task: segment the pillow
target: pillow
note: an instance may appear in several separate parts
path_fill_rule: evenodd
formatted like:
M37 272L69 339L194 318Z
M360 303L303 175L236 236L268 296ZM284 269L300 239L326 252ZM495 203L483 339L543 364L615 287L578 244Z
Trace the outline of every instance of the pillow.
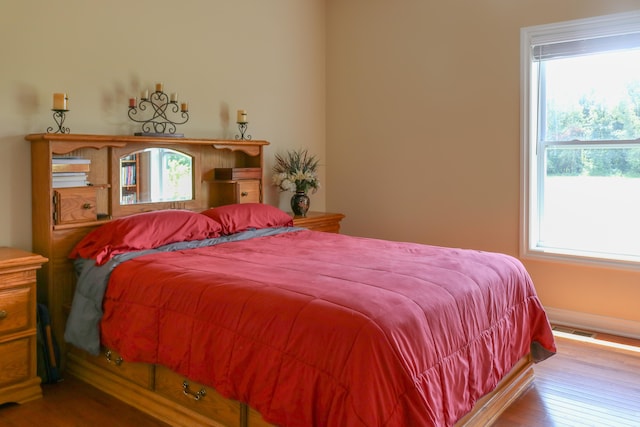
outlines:
M131 215L116 219L103 225L86 235L74 248L68 258L76 258L95 259L98 265L104 264L115 255L132 251L155 248L167 244L182 241L200 240L219 236L221 231L221 225L213 220L198 213L185 210L162 210Z
M293 217L281 210L273 206L259 203L243 203L241 204L233 204L212 208L202 212L202 214L213 219L222 225L222 234L231 234L253 228L257 229L275 227L293 226Z

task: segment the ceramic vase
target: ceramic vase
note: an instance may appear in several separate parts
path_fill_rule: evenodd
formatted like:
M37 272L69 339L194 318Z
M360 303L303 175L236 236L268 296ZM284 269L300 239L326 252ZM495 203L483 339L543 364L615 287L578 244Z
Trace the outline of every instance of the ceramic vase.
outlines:
M309 209L310 204L310 200L306 193L301 191L297 191L291 198L291 207L294 215L299 216L305 217Z

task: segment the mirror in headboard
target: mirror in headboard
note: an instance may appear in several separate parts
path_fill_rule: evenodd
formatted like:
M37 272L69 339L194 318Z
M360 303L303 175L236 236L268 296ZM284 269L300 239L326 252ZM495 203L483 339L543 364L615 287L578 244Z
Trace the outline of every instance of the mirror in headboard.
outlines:
M193 160L191 156L172 149L160 147L154 147L145 149L120 157L120 184L119 188L121 205L157 202L166 202L192 200L193 196Z
M190 152L189 147L183 146L176 147L168 146L141 146L132 144L122 148L113 148L112 158L112 212L114 217L140 212L162 209L177 208L192 209L199 206L198 197L199 190L196 179L198 166L197 154Z

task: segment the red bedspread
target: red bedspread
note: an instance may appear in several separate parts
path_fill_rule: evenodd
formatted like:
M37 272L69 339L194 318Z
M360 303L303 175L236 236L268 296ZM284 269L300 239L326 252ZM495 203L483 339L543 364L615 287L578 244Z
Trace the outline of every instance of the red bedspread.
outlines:
M143 256L124 263L114 270L105 297L101 339L106 346L117 349L126 360L162 364L195 381L211 385L225 396L247 402L271 422L283 426L449 426L471 409L476 400L494 387L502 376L537 342L552 353L555 349L550 326L528 275L519 261L507 255L359 238L305 230L205 248Z

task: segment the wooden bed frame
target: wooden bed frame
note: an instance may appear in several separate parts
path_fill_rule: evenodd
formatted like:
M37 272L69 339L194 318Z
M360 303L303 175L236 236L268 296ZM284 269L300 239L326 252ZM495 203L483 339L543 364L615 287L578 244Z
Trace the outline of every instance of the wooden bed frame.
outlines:
M147 364L119 362L115 355L92 356L81 350L72 349L68 355L67 372L76 377L152 416L171 425L184 426L265 427L272 425L263 420L259 413L243 403L226 399L209 387L198 384L189 384L189 391L185 392L183 381L189 381L175 374L171 385L159 379L165 377L166 368ZM527 355L521 359L499 383L495 389L479 400L471 411L456 423L456 427L489 425L526 390L533 380L534 376L531 357ZM148 387L143 386L133 378L140 379L140 375L149 379ZM197 400L195 393L205 389L204 395Z
M194 383L159 365L123 362L117 353L104 349L102 356L94 356L64 343L63 332L75 286L75 276L72 263L66 256L82 237L107 220L96 219L66 224L56 222L54 214L51 159L54 154L78 155L92 159L89 181L101 183L95 190L106 194L97 196L97 205L101 203L109 218L132 214L132 210L117 206L117 197L114 189L119 188L120 173L116 170L120 155L147 147L170 147L193 154L196 160L194 182L196 188L194 199L185 206L169 206L162 204L139 206L135 209L149 210L183 207L195 210L221 204L212 191L211 181L216 167L263 167L263 148L269 143L265 141L230 141L150 137L38 134L25 137L32 143L33 250L51 260L38 274L38 299L49 306L54 331L63 352L63 366L65 373L77 377L136 408L172 425L187 426L265 427L271 425L263 420L259 413L241 402L226 399L207 386ZM458 422L457 426L485 425L495 420L527 387L533 379L532 359L529 355L519 361L493 391L478 401L473 410Z

